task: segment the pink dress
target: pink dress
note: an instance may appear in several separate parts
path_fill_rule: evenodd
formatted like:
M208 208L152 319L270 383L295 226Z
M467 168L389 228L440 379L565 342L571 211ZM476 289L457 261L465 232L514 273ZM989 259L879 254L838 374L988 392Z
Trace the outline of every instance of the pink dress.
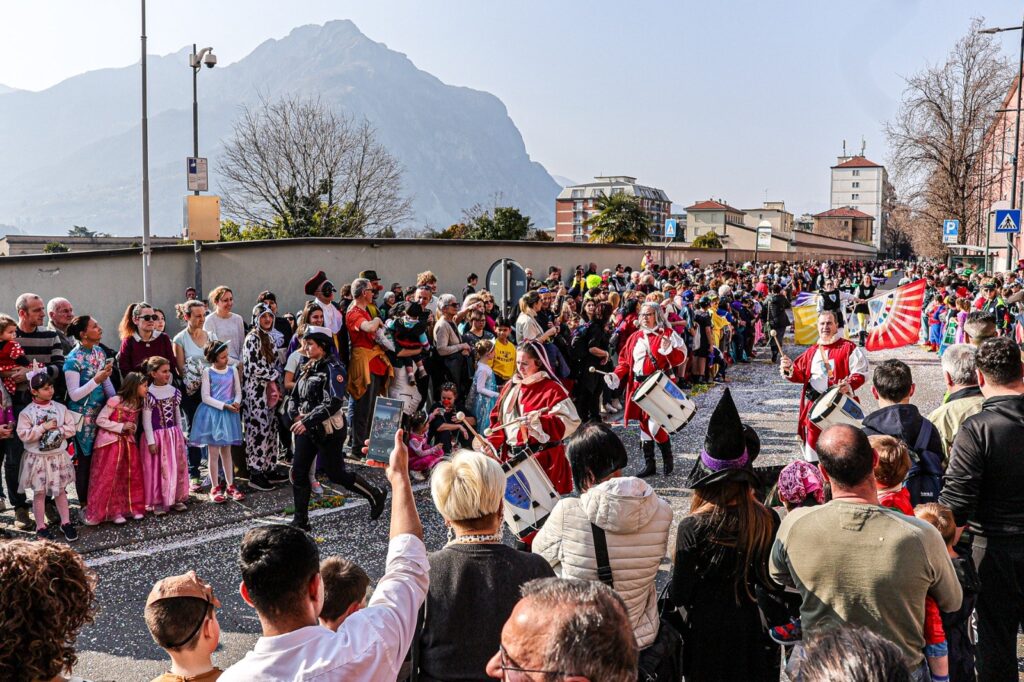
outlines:
M421 435L415 434L411 434L409 438L409 469L415 471L429 471L443 458L444 454L443 447L439 445L430 446L427 442L426 434Z
M137 424L140 411L123 406L119 395L109 399L96 418L96 423L99 428L94 445L90 474L89 498L86 513L86 521L91 524L103 522L117 518L144 514L145 508L144 484L142 463L135 435L123 433L125 425L130 423Z
M181 428L182 420L180 409L181 393L173 385L151 386L143 410L143 426L145 433L145 445L140 448L143 468L145 507L164 511L175 504L187 502L189 495L189 486L185 439ZM156 454L150 454L149 444L156 445Z

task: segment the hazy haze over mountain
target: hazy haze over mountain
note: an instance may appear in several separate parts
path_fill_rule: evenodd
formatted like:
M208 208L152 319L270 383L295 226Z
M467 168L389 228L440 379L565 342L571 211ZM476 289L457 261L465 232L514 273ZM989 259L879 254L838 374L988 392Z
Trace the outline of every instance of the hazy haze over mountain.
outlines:
M343 112L368 119L377 129L379 139L404 164L404 190L413 200L414 219L407 227L444 227L461 217L462 210L476 203L515 205L531 216L539 228L553 222L553 200L560 187L540 164L530 161L521 135L499 99L485 92L446 84L416 67L407 57L365 37L350 20L296 28L283 39L265 41L245 58L229 66L203 70L199 77L200 155L210 157L211 192L218 192L218 153L242 107L287 94L315 97ZM0 220L31 233L65 233L73 223L116 234L141 234L141 154L139 68L133 67L93 71L71 78L41 92L5 91L0 109L0 155L17 162L0 165ZM151 220L153 234L168 235L180 232L182 198L185 194L185 157L192 153L191 80L186 48L177 53L148 59Z

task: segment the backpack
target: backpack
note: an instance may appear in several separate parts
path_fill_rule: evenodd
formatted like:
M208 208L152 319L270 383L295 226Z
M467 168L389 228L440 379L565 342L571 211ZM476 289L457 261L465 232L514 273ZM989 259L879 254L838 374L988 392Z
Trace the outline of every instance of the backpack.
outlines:
M926 419L922 418L920 431L916 440L909 452L912 464L905 480L905 485L909 491L912 505L938 501L939 493L942 487L943 470L942 465L942 454L931 451L928 446L935 427Z

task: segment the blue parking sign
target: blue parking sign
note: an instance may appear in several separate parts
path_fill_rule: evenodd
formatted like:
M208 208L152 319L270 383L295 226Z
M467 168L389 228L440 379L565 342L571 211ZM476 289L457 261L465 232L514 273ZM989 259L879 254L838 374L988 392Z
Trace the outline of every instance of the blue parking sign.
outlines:
M665 238L675 238L677 229L677 219L665 219Z
M943 243L950 244L956 244L958 240L959 221L954 219L947 219L943 221Z

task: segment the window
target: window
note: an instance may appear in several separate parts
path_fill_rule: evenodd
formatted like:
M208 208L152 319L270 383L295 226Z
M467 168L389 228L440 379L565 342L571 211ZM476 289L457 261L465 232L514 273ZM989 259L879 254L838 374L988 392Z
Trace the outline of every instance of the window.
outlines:
M584 202L581 200L577 200L574 207L576 211L582 210Z
M852 171L852 175L855 177L859 177L860 175L860 170L855 169L855 170Z
M623 188L612 188L611 193L612 196L621 194L624 192Z
M856 181L852 183L852 187L855 189L859 188L860 184L858 181Z
M859 200L860 198L859 194L857 193L855 193L851 195L852 200L855 201Z
M571 198L575 199L578 198L582 198L583 196L583 190L581 189L573 189L571 193Z

